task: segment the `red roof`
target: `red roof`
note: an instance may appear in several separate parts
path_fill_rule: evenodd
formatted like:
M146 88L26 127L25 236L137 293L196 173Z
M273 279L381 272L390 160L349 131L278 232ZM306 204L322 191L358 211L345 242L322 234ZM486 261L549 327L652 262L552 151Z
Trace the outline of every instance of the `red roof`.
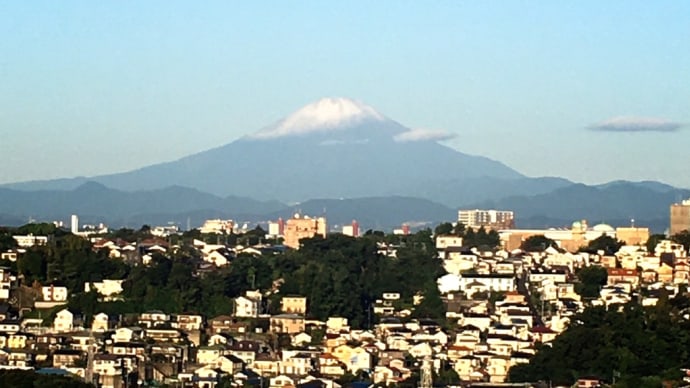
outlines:
M329 353L324 353L320 355L319 358L324 359L339 360L336 357Z
M468 347L464 346L457 345L453 345L449 347L448 350L459 351L472 351L472 349Z
M633 276L637 278L638 274L637 270L618 268L607 268L608 276Z
M534 326L530 331L534 333L550 334L555 332L549 328L545 326Z

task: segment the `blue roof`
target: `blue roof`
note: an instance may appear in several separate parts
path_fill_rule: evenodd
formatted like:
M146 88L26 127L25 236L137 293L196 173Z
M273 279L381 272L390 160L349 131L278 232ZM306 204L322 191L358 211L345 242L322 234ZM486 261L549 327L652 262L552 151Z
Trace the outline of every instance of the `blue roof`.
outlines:
M48 375L60 375L65 376L71 374L67 370L58 368L42 368L37 370L36 371L37 374Z

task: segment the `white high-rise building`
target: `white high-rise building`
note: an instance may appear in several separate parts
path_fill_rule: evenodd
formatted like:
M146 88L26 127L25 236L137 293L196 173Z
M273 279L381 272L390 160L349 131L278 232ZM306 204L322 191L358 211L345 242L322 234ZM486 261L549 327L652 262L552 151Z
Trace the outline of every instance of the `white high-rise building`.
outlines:
M514 214L512 211L488 210L475 209L473 210L459 210L458 215L458 221L466 226L474 228L482 227L482 226L495 229L507 229L513 227L514 218Z
M79 232L79 219L77 215L73 214L72 216L71 214L71 220L70 224L71 228L70 229L71 233L76 234Z

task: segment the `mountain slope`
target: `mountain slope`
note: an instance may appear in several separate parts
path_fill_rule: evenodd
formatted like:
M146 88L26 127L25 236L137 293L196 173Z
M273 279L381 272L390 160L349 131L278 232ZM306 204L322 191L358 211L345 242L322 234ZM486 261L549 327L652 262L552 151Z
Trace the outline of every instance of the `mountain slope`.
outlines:
M444 183L482 177L512 180L524 178L520 174L499 162L482 157L464 154L438 143L439 133L409 129L387 118L366 105L352 100L339 98L320 100L301 109L273 125L226 145L177 160L122 173L87 178L116 189L133 191L158 189L176 185L190 187L219 196L236 195L266 200L271 199L292 202L315 198L359 197L386 195L408 195L424 182L431 182L436 189L443 189ZM72 189L85 182L84 178L21 183L5 186L17 189Z

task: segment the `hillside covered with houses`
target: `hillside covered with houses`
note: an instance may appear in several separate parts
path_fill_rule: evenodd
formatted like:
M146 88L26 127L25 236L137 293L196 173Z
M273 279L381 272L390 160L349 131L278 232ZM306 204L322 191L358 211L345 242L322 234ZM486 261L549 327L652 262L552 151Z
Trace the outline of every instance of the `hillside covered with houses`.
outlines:
M68 232L49 224L31 224L18 228L0 230L0 378L6 370L23 370L71 376L103 388L152 386L216 388L248 386L275 388L289 387L452 386L537 386L562 385L595 386L606 384L629 387L657 386L663 382L680 382L689 363L690 300L686 295L690 272L687 233L668 237L656 235L633 246L604 234L571 251L545 236L530 236L514 250L505 250L496 232L450 224L399 235L370 231L356 237L334 233L303 238L294 249L257 227L243 232L187 232L155 233L148 226L135 231L123 229L85 237Z

